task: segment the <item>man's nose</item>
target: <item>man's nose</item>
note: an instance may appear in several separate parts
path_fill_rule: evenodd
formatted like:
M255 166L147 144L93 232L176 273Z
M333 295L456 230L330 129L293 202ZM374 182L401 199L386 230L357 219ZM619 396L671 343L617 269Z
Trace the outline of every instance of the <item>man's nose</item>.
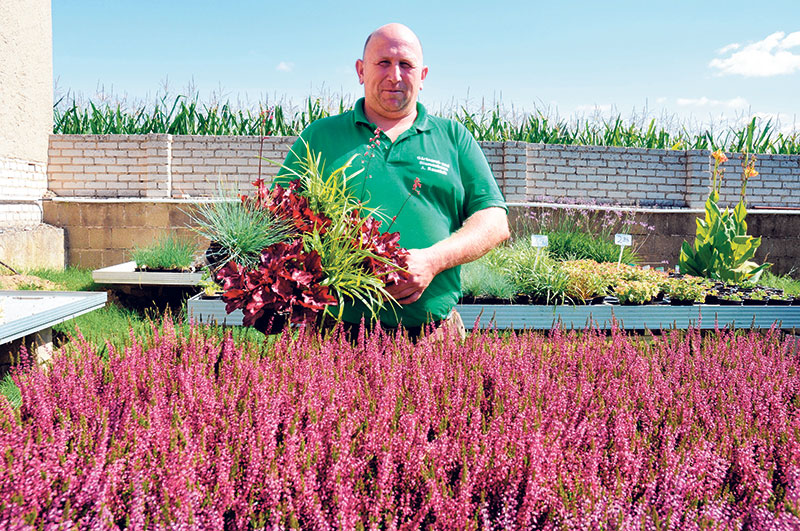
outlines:
M390 66L388 70L387 76L392 80L397 81L401 79L401 72L399 64L395 64Z

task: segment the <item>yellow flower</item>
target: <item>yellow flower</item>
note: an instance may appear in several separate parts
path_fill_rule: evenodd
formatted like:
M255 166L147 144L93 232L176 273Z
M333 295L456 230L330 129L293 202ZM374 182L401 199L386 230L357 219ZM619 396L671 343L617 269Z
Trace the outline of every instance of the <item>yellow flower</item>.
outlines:
M721 164L727 161L728 159L727 157L721 149L718 150L711 153L711 156L716 160L717 164Z
M752 166L747 166L744 171L745 180L750 178L758 175L759 173L755 170L753 166L751 165Z

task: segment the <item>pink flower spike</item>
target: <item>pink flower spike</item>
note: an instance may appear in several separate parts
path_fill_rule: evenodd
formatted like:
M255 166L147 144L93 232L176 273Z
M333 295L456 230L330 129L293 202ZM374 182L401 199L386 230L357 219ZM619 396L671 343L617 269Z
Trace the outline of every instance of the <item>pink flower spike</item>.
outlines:
M421 193L419 191L421 188L421 182L419 178L415 178L414 185L413 183L412 190L417 192L417 194Z

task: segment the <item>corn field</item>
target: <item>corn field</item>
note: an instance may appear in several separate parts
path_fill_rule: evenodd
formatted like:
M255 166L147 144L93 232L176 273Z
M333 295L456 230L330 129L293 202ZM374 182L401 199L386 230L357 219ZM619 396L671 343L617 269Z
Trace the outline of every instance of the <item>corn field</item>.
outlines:
M738 129L729 128L718 133L707 130L697 132L689 131L685 125L676 130L660 126L654 118L646 124L626 123L620 115L606 119L580 119L573 121L549 117L539 110L517 118L508 118L498 105L492 109L472 110L462 107L442 114L461 123L480 141L520 141L534 143L692 150L699 149L775 154L800 154L800 133L796 131L790 134L777 131L773 121L755 118ZM279 104L252 109L235 108L230 104L200 104L197 100L178 95L173 99L163 96L154 105L128 109L121 105L65 104L62 97L54 106L54 134L134 134L165 133L179 135L256 135L289 136L297 135L312 121L349 110L353 106L342 97L338 101L324 101L320 98L309 97L301 107L295 108Z

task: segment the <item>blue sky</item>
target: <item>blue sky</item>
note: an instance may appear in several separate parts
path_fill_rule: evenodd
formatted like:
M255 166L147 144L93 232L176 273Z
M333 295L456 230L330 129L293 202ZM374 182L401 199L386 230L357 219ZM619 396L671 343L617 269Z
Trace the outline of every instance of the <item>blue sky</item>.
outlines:
M52 1L54 72L58 96L69 91L80 98L98 100L98 88L130 103L151 101L166 83L173 96L194 87L202 101L223 100L254 106L260 101L301 103L309 95L357 97L361 92L353 69L368 32L385 22L404 22L420 36L430 72L420 99L433 110L500 104L507 113L539 110L564 118L620 113L624 118L645 116L692 125L741 120L751 116L778 117L785 131L800 129L800 0L745 2L740 1L604 2L591 1L537 2L407 1L402 2L226 1L166 1L56 0Z

